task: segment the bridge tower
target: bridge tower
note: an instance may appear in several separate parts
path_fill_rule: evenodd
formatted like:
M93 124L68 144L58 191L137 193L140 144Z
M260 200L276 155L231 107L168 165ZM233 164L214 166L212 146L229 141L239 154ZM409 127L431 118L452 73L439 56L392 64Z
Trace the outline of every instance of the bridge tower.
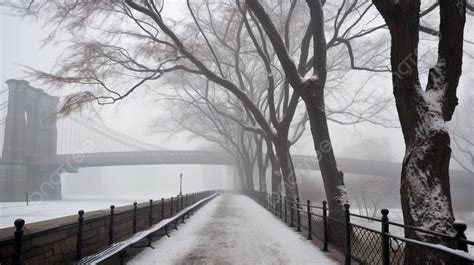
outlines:
M57 110L58 98L49 95L42 90L30 86L27 81L10 79L6 81L8 88L8 107L5 125L4 143L2 153L2 160L8 162L0 167L0 201L13 201L24 200L27 192L32 200L50 200L61 199L61 189L60 172L56 172L56 166L52 165L46 166L35 165L35 160L48 157L55 158L57 151L57 131L55 115Z

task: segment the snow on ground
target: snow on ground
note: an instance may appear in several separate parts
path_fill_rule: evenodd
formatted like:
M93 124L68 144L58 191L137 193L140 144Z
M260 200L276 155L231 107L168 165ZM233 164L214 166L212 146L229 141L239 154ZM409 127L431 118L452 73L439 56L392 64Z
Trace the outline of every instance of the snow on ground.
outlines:
M117 207L127 205L132 205L134 201L141 202L147 202L150 198L159 199L156 195L148 197L142 196L112 197L77 197L72 200L54 201L45 201L31 202L27 206L25 202L0 202L0 228L12 227L15 219L21 218L24 219L27 224L40 221L72 215L76 215L79 210L89 211L100 210L108 210L111 204ZM169 195L164 198L170 197Z
M211 201L188 220L186 224L179 226L179 231L174 231L169 238L165 237L152 244L155 249L148 248L133 257L128 263L133 264L339 264L306 240L304 236L290 229L283 223L274 217L266 210L246 196L225 194Z
M118 206L128 205L132 203L121 201L110 202L104 201L44 201L40 203L31 203L27 206L25 203L15 202L0 202L0 228L12 227L15 219L21 218L24 219L27 224L71 215L77 215L78 210L91 211L95 210L108 209L111 204Z

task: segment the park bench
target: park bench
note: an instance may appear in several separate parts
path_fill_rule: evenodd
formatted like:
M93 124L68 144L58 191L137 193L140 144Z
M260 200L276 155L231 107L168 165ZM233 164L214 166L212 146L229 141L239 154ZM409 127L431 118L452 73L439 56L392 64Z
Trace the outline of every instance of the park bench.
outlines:
M197 202L183 209L178 212L173 216L169 218L162 220L158 223L145 230L135 233L127 239L119 242L114 243L97 253L89 256L84 257L75 264L96 264L105 260L115 255L119 254L121 258L121 263L123 263L123 256L129 247L133 247L137 243L142 240L150 237L154 233L162 229L166 229L166 235L168 235L167 231L169 225L174 223L174 228L177 229L178 222L180 218L183 218L191 212L192 212L218 195L217 193L216 193Z

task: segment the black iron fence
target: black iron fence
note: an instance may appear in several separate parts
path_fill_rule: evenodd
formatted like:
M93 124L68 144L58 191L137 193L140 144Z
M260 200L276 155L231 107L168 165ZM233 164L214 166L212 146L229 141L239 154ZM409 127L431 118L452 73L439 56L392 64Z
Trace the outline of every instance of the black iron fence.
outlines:
M114 244L119 231L114 230L116 219L115 205L111 205L107 215L85 219L83 210L78 210L78 218L76 223L65 225L48 230L41 231L36 233L24 235L25 227L25 221L22 219L16 219L14 222L15 230L12 238L5 239L0 241L0 246L12 245L13 255L11 260L11 264L26 264L25 260L23 256L22 248L24 241L40 236L51 230L56 230L59 228L64 228L77 227L77 232L75 250L75 260L80 260L83 256L83 229L85 225L95 222L103 220L107 222L108 230L108 245ZM149 200L147 225L150 227L166 218L170 218L176 214L181 210L191 205L217 191L205 191L176 196L175 198L171 197L167 199L161 198L160 203L154 204L153 200ZM134 202L132 212L133 216L131 221L132 227L130 234L137 233L137 219L139 215L137 212L137 202ZM190 217L183 214L182 219L183 224L185 219ZM151 245L151 238L149 238L148 245ZM160 218L156 218L158 211ZM168 227L166 225L166 235Z
M464 233L467 228L466 223L454 222L455 235L449 235L420 228L389 221L389 209L381 209L381 219L350 213L350 204L345 204L344 218L335 218L330 216L326 201L323 201L321 205L313 205L310 200L302 203L299 198L293 201L278 195L255 191L247 194L291 227L295 227L296 231L304 232L309 240L316 238L323 242L322 251L328 251L328 244L344 253L345 264L349 264L353 261L363 264L438 264L440 260L449 260L449 264L474 265L474 257L468 254L468 245L474 246L474 242L467 239ZM407 238L390 233L391 229L395 227L411 231L421 236L443 238L442 244L433 244ZM374 224L369 227L361 222L356 222L357 219ZM425 255L416 255L416 253L425 253ZM428 256L432 262L426 260ZM379 229L373 228L378 225ZM411 260L406 260L408 256Z

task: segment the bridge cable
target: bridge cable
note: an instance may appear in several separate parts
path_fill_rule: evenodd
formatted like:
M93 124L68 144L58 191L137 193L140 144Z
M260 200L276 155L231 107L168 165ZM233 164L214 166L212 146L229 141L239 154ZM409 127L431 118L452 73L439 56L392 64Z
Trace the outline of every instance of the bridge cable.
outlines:
M111 135L108 135L102 131L94 127L89 125L89 124L74 117L71 117L71 120L88 129L107 138L115 141L128 146L129 147L140 150L141 151L148 151L148 149L135 145L131 143L128 143L118 138Z
M162 148L152 144L145 142L139 140L134 138L112 129L103 124L91 119L84 120L86 119L74 114L69 117L77 123L99 134L103 136L111 139L132 148L141 150L142 151L157 149L158 150L169 150L171 149ZM103 130L105 130L111 134L113 134L108 137ZM57 113L57 107L49 106ZM81 120L81 122L78 121ZM98 132L101 131L101 133Z

